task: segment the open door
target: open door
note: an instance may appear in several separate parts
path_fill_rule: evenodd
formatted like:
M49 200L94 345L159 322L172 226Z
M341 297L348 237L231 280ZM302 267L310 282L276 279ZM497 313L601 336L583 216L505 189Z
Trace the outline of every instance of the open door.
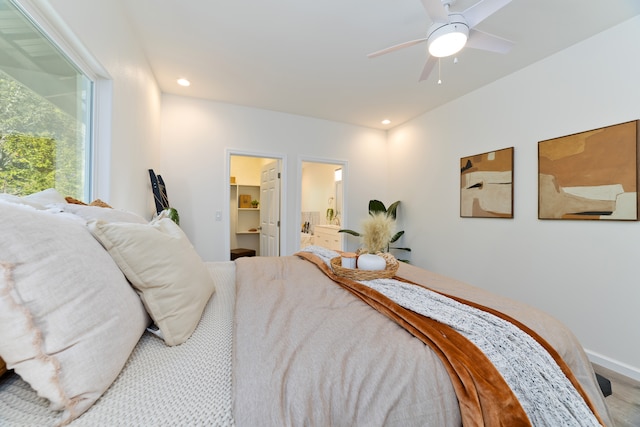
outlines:
M262 166L261 170L260 193L260 202L261 206L260 215L260 256L280 256L280 250L280 164L279 160L275 160Z

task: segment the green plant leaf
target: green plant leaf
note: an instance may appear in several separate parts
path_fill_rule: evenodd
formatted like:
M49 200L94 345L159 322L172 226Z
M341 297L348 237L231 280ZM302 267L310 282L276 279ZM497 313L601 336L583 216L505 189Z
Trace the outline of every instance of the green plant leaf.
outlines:
M369 205L369 213L375 213L382 212L386 213L388 211L387 210L385 206L381 201L377 200L370 200Z
M391 238L390 243L393 243L397 241L404 233L404 231L399 231Z
M395 221L396 218L396 215L397 209L400 203L400 201L395 201L397 202L392 203L387 210L387 215L392 217Z
M178 225L179 225L180 220L178 212L175 208L170 207L165 210L169 211L167 212L167 216Z
M340 233L346 233L357 237L361 236L361 234L355 231L346 229L342 229L337 231Z

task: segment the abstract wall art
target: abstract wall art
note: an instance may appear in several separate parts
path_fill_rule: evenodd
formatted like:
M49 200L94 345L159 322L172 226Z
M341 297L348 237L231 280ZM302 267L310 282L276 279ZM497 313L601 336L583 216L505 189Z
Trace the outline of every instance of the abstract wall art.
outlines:
M609 220L638 220L638 120L615 125L539 142L538 147L538 219Z
M513 169L514 147L461 158L460 163L461 182L460 187L460 217L505 218L513 218Z

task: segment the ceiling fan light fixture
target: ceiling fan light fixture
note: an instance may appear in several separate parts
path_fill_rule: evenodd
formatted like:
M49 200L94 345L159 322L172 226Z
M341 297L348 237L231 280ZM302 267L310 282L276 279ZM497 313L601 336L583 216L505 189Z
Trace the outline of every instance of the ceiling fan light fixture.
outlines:
M430 54L435 57L445 57L453 55L460 51L466 43L469 35L469 27L464 23L456 22L444 25L432 31L428 37L428 50Z

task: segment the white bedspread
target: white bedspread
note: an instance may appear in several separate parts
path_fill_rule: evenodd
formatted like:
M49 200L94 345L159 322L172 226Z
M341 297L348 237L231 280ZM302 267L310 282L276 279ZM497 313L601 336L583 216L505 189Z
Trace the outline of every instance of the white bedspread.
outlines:
M198 327L188 341L178 346L168 347L161 340L149 333L144 334L118 378L94 406L70 425L72 426L111 426L116 425L149 426L234 426L232 410L232 362L233 340L233 313L235 302L235 264L231 262L208 263L216 284L216 292L208 304ZM59 413L48 409L47 402L37 396L33 390L14 373L0 379L0 426L54 426L59 418Z

